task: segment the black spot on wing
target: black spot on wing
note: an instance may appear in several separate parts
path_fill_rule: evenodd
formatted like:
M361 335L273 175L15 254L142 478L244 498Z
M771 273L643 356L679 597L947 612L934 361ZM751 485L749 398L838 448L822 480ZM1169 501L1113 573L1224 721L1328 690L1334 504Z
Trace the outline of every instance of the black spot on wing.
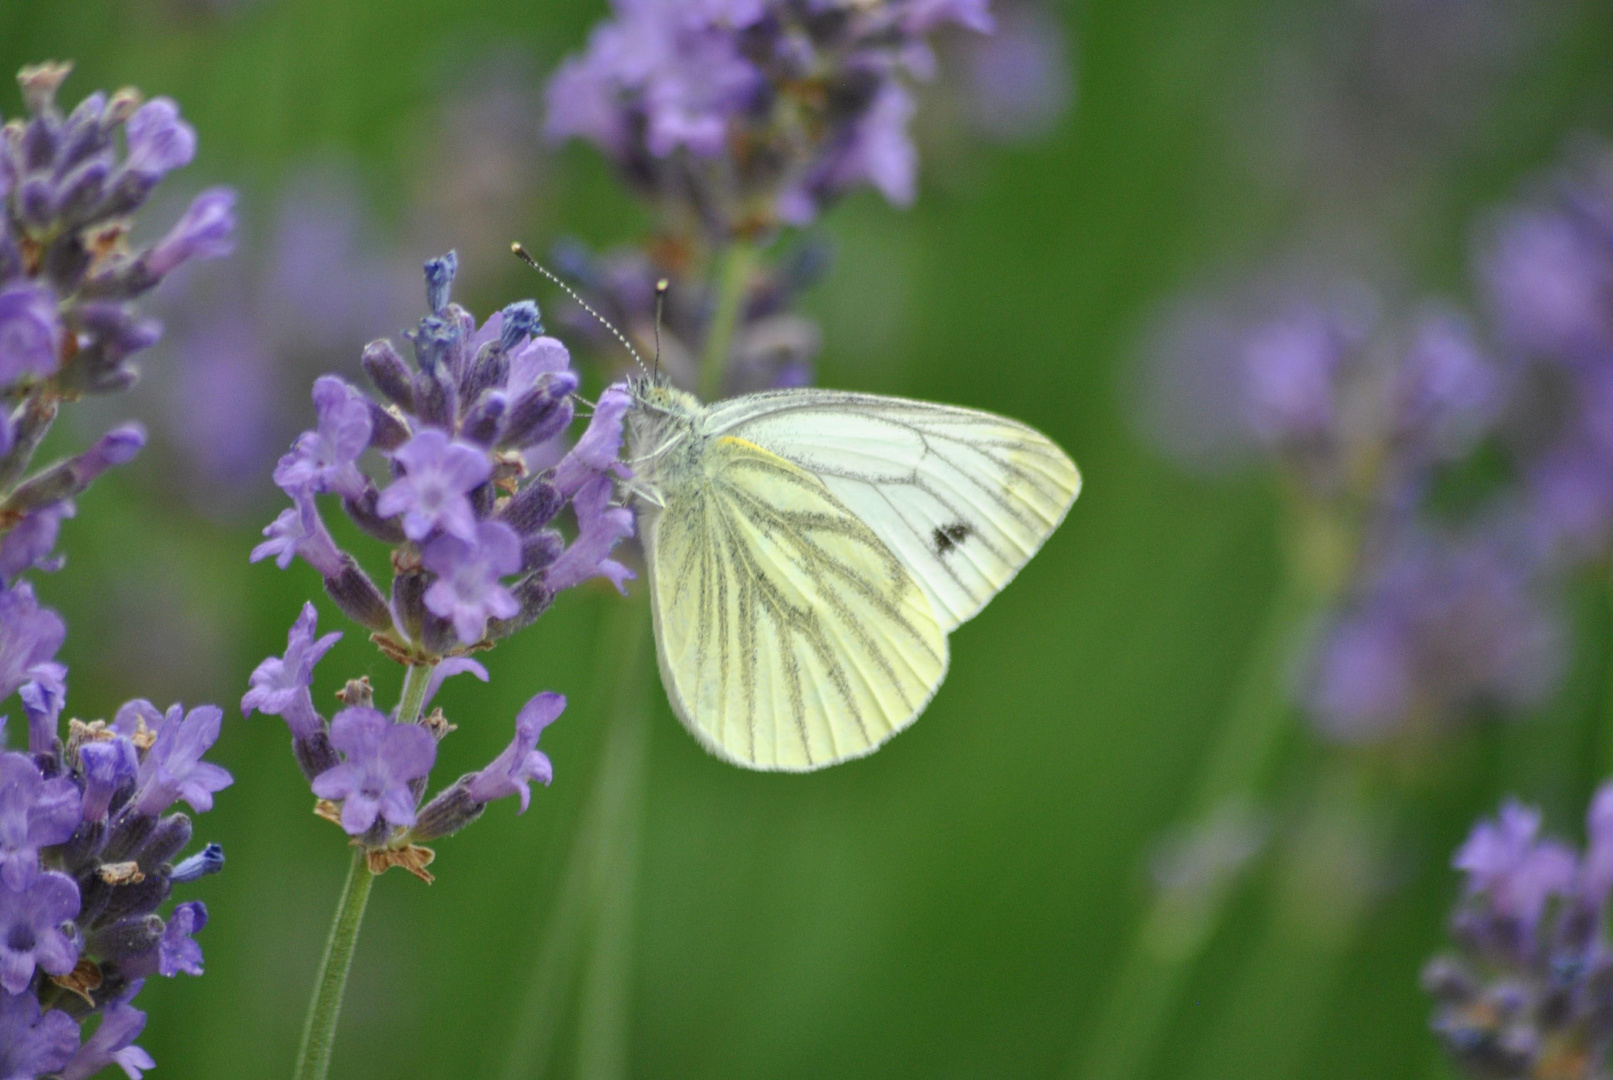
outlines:
M937 527L933 530L931 539L933 548L938 556L944 556L959 546L973 534L974 528L966 522L956 521L949 524Z

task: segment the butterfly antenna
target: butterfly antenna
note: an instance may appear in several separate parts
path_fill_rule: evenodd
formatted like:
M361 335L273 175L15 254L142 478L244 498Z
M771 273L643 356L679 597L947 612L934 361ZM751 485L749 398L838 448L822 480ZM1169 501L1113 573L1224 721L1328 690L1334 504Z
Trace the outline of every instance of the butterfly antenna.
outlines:
M542 274L566 293L590 315L610 331L631 355L641 371L648 375L649 371L644 364L640 355L623 333L613 324L590 305L564 281L533 258L520 242L512 242L511 249L513 254L528 265ZM659 317L657 323L657 335L659 332Z
M664 300L669 288L669 280L663 277L657 280L655 287L656 299L655 328L655 346L654 367L655 375L659 377L659 361L661 349L661 328Z

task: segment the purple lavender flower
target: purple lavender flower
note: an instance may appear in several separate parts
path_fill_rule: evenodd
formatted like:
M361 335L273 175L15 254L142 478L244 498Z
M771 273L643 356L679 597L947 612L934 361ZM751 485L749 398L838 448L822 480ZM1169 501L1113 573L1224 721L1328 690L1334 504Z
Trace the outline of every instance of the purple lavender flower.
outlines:
M25 683L37 677L41 665L49 662L59 649L65 637L65 625L56 613L39 606L28 582L19 582L6 589L0 589L0 699L7 698Z
M177 703L167 712L155 742L141 761L137 789L131 804L135 813L156 816L177 800L183 799L198 812L205 812L212 807L212 794L230 785L234 779L222 767L200 760L218 738L223 712L215 706L200 706L187 712Z
M282 657L269 657L259 664L250 677L251 688L241 701L242 714L249 717L254 710L284 718L296 738L309 737L320 729L322 722L312 700L310 689L314 666L343 635L339 630L316 639L317 612L313 605L305 602L301 613L289 632L287 649Z
M159 958L158 970L163 976L172 977L182 972L194 976L203 974L203 957L200 945L194 940L193 935L200 932L208 923L207 907L200 901L190 901L176 906L167 921L162 939L158 946Z
M42 1013L37 996L32 993L0 993L0 1080L32 1080L64 1068L79 1046L79 1026L65 1013L53 1009Z
M464 541L475 541L477 534L477 520L469 498L471 491L487 481L492 469L484 453L469 445L453 442L442 432L429 429L418 433L392 455L403 468L405 474L381 493L376 512L385 517L402 516L403 531L411 540L423 540L438 528Z
M521 569L521 544L514 531L500 522L482 522L478 524L471 543L452 535L439 535L422 548L422 562L438 579L425 591L424 604L434 614L451 622L461 642L470 646L483 638L489 618L509 619L518 614L521 606L499 579Z
M436 742L424 728L413 724L395 724L374 708L351 707L337 713L331 724L331 742L345 756L342 763L313 780L313 792L321 798L342 802L341 819L344 830L352 836L364 835L381 819L390 825L406 827L414 824L416 799L410 783L428 775L436 757Z
M84 788L81 811L84 822L100 821L106 817L113 796L121 784L134 781L138 777L139 759L135 745L127 736L116 735L110 739L85 743L79 749L80 766L84 777Z
M432 701L446 679L460 673L470 673L485 684L489 679L489 675L485 667L474 659L462 656L445 658L432 669L422 701L422 711L429 709Z
M342 573L346 565L343 556L323 524L311 493L301 490L294 497L295 505L282 512L263 532L267 539L252 549L250 560L254 562L273 556L280 569L286 569L294 557L301 556L324 577L332 578Z
M70 877L53 871L38 873L22 890L0 885L0 986L9 994L22 994L28 988L36 966L52 975L65 975L73 969L78 960L78 947L61 928L78 914L80 905L79 890Z
M64 556L53 556L61 521L75 515L76 507L72 499L63 499L30 512L0 539L0 583L12 582L21 574L31 569L54 572L64 564Z
M541 732L561 715L566 705L564 696L549 691L532 697L517 716L515 736L507 748L488 766L468 779L467 792L478 804L513 795L519 799L521 814L527 810L530 800L529 782L536 781L548 786L553 776L552 765L548 757L536 748Z
M24 282L0 287L0 386L9 386L27 375L46 376L53 374L58 366L63 335L55 297L47 287Z
M143 174L154 181L174 170L189 164L194 157L196 146L195 130L180 118L178 106L169 98L159 97L146 102L131 115L125 127L128 150L125 168Z
M195 259L214 259L230 254L234 249L235 218L234 214L235 192L226 188L213 188L199 194L170 232L150 250L145 261L147 271L158 277L165 276L183 263Z
M1468 874L1466 890L1469 897L1484 893L1494 911L1525 926L1533 926L1540 918L1549 899L1566 894L1574 883L1578 867L1575 853L1559 843L1538 838L1542 818L1539 812L1511 800L1503 805L1497 820L1481 822L1453 858L1452 866Z
M1324 638L1308 700L1324 732L1354 741L1384 738L1409 721L1443 720L1473 708L1521 709L1541 702L1554 686L1562 666L1563 634L1554 613L1543 604L1527 552L1493 537L1456 538L1424 535L1409 537L1364 577L1359 598L1347 607Z
M1540 812L1508 801L1497 819L1480 822L1455 856L1454 865L1468 875L1463 898L1450 922L1457 951L1434 958L1423 969L1423 986L1438 1002L1431 1026L1455 1062L1473 1076L1595 1076L1613 1045L1613 1013L1609 1009L1608 988L1613 977L1613 956L1604 925L1613 861L1613 839L1607 818L1613 803L1613 784L1601 786L1587 815L1588 849L1583 859L1562 843L1540 839Z
M313 394L318 422L317 430L299 436L291 451L281 459L274 473L275 483L290 494L304 489L314 492L333 492L347 498L360 499L368 483L356 463L369 444L373 427L367 398L337 377L323 376L315 381Z
M613 486L608 476L600 475L587 483L572 496L579 529L577 537L544 572L545 583L556 593L595 576L606 576L619 591L625 594L625 582L635 576L631 570L608 557L618 543L634 534L634 516L628 508L611 505Z
M103 1009L103 1018L95 1033L80 1046L60 1072L60 1080L86 1080L112 1065L118 1065L131 1080L141 1080L144 1070L154 1068L156 1063L145 1050L132 1044L145 1027L146 1015L129 1004L142 988L145 980L137 979L130 983L126 991Z
M623 0L613 6L613 18L594 28L586 51L565 61L548 85L546 133L553 139L585 137L618 162L626 176L664 198L681 199L720 233L742 225L740 218L757 205L771 208L781 221L809 221L823 205L853 186L869 182L900 205L911 199L916 177L916 153L906 130L914 106L903 77L929 77L935 61L923 37L947 21L983 32L992 26L984 4L899 0L874 5L836 6L832 14L773 0L689 5L668 0ZM679 154L697 160L729 155L727 168L705 170L683 162Z
M623 385L613 385L602 394L587 429L572 450L556 469L553 481L557 489L565 496L575 495L590 480L603 475L626 476L630 471L619 461L624 419L632 404L631 395Z
M67 668L56 662L44 662L32 669L30 680L20 688L19 695L28 719L30 750L36 753L50 753L56 736L58 718L65 705Z
M0 753L0 885L17 892L27 887L38 873L38 855L41 848L66 842L73 834L80 818L80 792L71 779L59 776L47 781L29 758L21 753Z

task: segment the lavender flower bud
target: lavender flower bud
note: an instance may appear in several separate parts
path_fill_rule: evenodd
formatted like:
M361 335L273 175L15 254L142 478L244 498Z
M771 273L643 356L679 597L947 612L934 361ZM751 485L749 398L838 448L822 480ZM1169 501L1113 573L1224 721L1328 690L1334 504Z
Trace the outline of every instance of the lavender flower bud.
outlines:
M150 915L172 894L171 877L165 872L153 869L140 881L114 886L106 884L99 876L93 877L87 893L94 892L95 914L81 914L79 921L81 926L100 926ZM87 897L86 908L87 913L91 902Z
M365 347L361 361L364 370L377 390L406 412L414 412L414 396L411 371L388 339L376 339Z
M384 632L393 629L391 614L385 599L368 576L351 556L342 553L343 568L338 575L324 577L325 591L341 610L355 621L375 631Z
M554 563L563 551L565 546L564 539L559 532L552 530L542 530L523 539L521 572L526 573L544 569Z
M509 375L510 365L509 358L498 341L488 341L481 346L459 386L462 399L474 401L486 391L505 387Z
M500 423L504 416L508 402L504 394L496 389L484 392L467 413L462 424L462 436L469 441L490 448L497 437Z
M201 878L221 871L225 862L224 850L220 844L210 842L201 851L186 858L174 866L169 880L174 884L188 884Z
M370 446L385 451L394 450L412 436L408 426L390 410L373 401L368 402L371 421L371 429Z
M543 332L538 304L532 300L522 300L507 306L502 311L500 342L503 352L507 354L511 352L528 338Z
M392 586L392 610L397 623L412 640L420 640L425 616L424 596L430 581L429 575L419 570L395 573Z
M366 489L362 497L357 500L344 499L343 507L349 518L365 533L388 544L402 544L406 538L398 517L382 517L377 510L379 493L372 483Z
M306 735L297 736L293 740L293 753L305 778L311 781L318 776L339 764L339 757L329 738L328 732L322 728Z
M410 834L413 839L423 842L454 834L481 816L487 804L476 799L467 791L469 782L475 774L466 774L438 795L419 811L416 823Z
M13 444L0 460L0 488L8 486L26 470L41 441L48 432L56 416L58 407L55 401L32 395L12 417Z
M499 514L499 518L524 537L533 535L549 523L558 513L564 503L563 498L553 484L540 478L527 485L508 501Z
M414 395L417 415L424 424L442 429L451 433L454 429L458 406L456 389L452 377L447 371L435 366L428 368L422 363L422 369L414 378Z
M494 619L489 622L486 636L490 641L506 637L530 625L538 619L553 601L555 593L545 582L541 573L532 573L509 589L519 607L517 614L510 619Z
M457 273L457 252L451 250L443 256L429 260L424 265L426 284L426 294L428 309L434 314L441 314L448 304L452 285Z
M146 443L146 433L141 425L132 423L115 429L104 436L83 453L49 468L16 489L6 504L8 510L27 512L81 493L107 468L130 461Z
M192 824L188 816L182 813L175 813L160 818L151 833L135 855L142 871L150 875L158 866L169 861L180 851L189 844L192 834Z
M451 362L459 349L461 341L461 328L458 320L451 310L440 315L434 315L423 318L416 329L410 335L414 348L418 365L422 372L429 372L446 366L457 379L457 374Z
M152 914L115 923L96 929L86 938L86 949L106 959L115 961L134 957L152 950L161 941L164 928L163 920Z
M540 375L533 388L518 398L510 409L500 447L512 448L531 446L548 440L570 425L574 411L570 396L577 387L577 379L570 371Z

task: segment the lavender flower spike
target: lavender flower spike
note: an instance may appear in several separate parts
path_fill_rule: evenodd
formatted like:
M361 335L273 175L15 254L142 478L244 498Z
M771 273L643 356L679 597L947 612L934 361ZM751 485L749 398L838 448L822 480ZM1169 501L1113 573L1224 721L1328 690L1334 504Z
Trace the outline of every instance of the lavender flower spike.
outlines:
M132 1007L129 1002L143 987L144 979L132 982L125 993L104 1008L103 1018L95 1033L83 1044L61 1070L60 1080L87 1080L112 1064L118 1065L131 1080L141 1080L143 1070L155 1068L155 1062L145 1050L132 1044L146 1025L146 1014Z
M38 853L40 848L65 842L72 836L80 817L80 797L78 789L71 779L59 776L47 781L29 758L21 753L0 753L0 884L14 891L24 890L38 874Z
M439 617L452 622L460 641L468 646L481 641L490 618L512 618L520 612L520 605L499 579L521 569L521 541L510 527L499 522L487 521L478 524L472 544L453 536L439 536L422 549L422 562L427 569L438 575L438 579L426 590L424 601L427 608Z
M395 724L374 708L353 707L338 712L331 724L331 743L345 755L343 763L319 775L312 783L313 793L323 799L342 801L341 820L345 832L358 837L371 829L379 818L391 825L406 826L414 824L416 797L409 782L426 777L435 761L436 741L426 729L414 724Z
M250 676L250 689L241 702L242 716L250 716L254 710L285 719L295 738L305 738L317 733L322 723L313 702L310 690L315 665L343 635L338 631L316 638L317 612L312 603L305 602L301 613L288 634L288 643L284 656L266 658Z
M402 527L409 539L423 541L436 527L469 542L477 536L477 520L468 493L488 480L492 469L485 455L477 448L452 441L442 432L430 428L414 436L393 454L393 459L404 467L404 475L380 494L376 512L383 517L403 516Z
M134 812L151 816L159 814L178 799L183 799L198 812L205 812L212 807L212 794L230 785L234 779L222 767L200 760L218 738L223 711L215 706L200 706L185 714L182 706L176 705L169 709L156 740L141 763L137 789L132 801Z
M317 492L333 492L347 498L358 500L365 493L366 479L355 463L369 445L373 426L368 402L360 392L334 376L322 376L315 381L313 395L317 418L317 430L299 435L290 453L282 457L274 472L274 482L289 494L305 489Z
M53 1009L42 1013L37 996L30 993L0 993L0 1080L28 1080L60 1070L68 1064L79 1044L79 1026L65 1013Z
M514 795L519 798L521 814L528 809L530 798L529 783L534 780L547 785L552 781L552 763L545 754L535 748L542 731L559 717L566 706L566 697L552 692L543 692L532 698L517 716L515 738L489 766L467 779L467 792L477 803L486 803L498 798Z
M65 975L73 969L78 959L78 947L62 932L61 925L78 914L80 907L79 891L73 880L60 872L40 872L27 887L18 891L0 887L0 985L7 994L21 994L29 987L36 965L51 975Z

